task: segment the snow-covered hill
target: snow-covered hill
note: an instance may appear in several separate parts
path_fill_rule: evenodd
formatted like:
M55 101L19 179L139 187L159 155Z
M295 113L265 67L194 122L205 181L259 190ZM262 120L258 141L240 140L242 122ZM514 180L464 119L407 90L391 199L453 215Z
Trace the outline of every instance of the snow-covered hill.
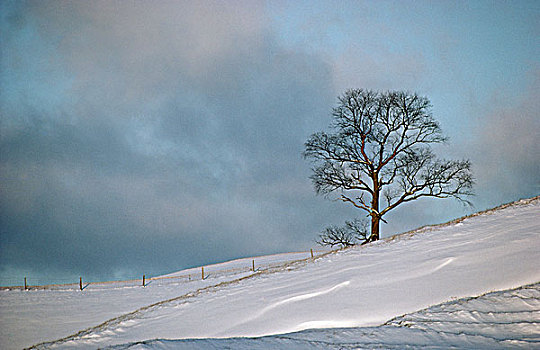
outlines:
M416 346L430 345L444 347L449 344L464 347L538 346L540 302L538 286L540 279L540 198L536 197L446 225L423 229L369 245L322 255L312 260L307 253L262 259L254 273L246 265L247 259L221 264L204 280L187 277L185 270L169 277L185 277L154 280L145 288L127 283L89 286L82 292L75 289L20 291L0 291L0 310L2 322L0 337L2 348L17 348L43 342L39 347L64 348L95 348L114 345L133 348L201 348L230 346L237 348L365 347ZM274 335L256 339L244 339L180 341L174 339L252 337ZM476 299L463 299L494 291L502 291ZM525 286L517 291L503 291Z

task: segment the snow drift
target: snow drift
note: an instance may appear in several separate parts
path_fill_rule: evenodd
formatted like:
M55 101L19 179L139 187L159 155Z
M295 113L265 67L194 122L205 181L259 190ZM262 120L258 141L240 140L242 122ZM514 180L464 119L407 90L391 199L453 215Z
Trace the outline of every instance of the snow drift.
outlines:
M540 283L510 290L489 293L478 297L459 299L396 318L380 326L333 329L314 329L293 333L255 338L197 339L175 340L153 340L113 346L110 349L188 349L195 350L218 349L231 349L240 350L288 348L297 350L304 349L400 349L408 348L437 349L459 348L470 349L524 348L531 349L540 346Z

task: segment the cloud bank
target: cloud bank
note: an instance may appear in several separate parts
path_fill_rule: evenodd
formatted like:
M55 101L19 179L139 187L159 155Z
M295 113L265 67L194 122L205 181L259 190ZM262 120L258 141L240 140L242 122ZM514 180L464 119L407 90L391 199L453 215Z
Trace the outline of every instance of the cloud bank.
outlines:
M6 31L2 81L9 94L2 102L2 184L2 264L24 269L47 264L47 269L77 271L97 278L122 269L158 271L168 259L170 268L200 264L246 254L271 252L307 239L310 231L319 229L308 218L321 213L318 207L304 208L310 189L305 180L308 171L299 158L304 139L322 125L332 97L330 67L317 57L282 49L263 25L264 20L256 7L190 3L136 4L132 6L114 2L86 3L33 3L28 8L12 10L5 21L19 30Z

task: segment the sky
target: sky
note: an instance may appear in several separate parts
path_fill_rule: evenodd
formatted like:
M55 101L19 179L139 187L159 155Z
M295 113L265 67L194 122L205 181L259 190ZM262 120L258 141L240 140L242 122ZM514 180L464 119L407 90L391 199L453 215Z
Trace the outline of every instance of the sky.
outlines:
M107 280L159 274L240 257L316 248L316 236L327 226L365 215L341 202L315 195L310 179L311 164L302 158L304 143L311 134L328 128L337 97L349 88L411 91L430 98L432 111L450 141L436 150L442 158L471 159L476 183L473 209L451 200L421 200L399 207L381 228L383 237L421 226L440 222L519 199L540 194L540 148L536 139L540 132L540 1L411 1L225 1L2 1L0 9L0 284L19 284L25 275L35 283L69 282L83 275L86 280Z

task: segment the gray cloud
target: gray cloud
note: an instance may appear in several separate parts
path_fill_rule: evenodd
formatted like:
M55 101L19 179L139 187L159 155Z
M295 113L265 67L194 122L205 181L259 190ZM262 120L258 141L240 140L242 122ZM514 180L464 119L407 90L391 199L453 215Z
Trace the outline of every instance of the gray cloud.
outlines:
M7 16L8 25L16 25L3 45L8 53L2 63L2 84L12 91L2 101L2 184L2 266L6 276L18 269L38 274L62 275L81 274L96 279L142 272L154 273L251 254L283 251L292 245L308 247L322 222L309 217L322 217L327 204L316 206L308 180L308 169L300 156L305 138L324 125L332 99L330 67L317 56L282 49L263 26L264 20L254 7L205 6L194 3L165 3L127 7L115 2L89 3L30 3L29 8L18 8ZM29 86L13 88L22 77ZM49 100L48 85L58 95ZM24 57L24 64L17 65L18 57ZM41 51L34 57L34 47Z
M505 201L509 198L523 198L540 193L540 146L538 142L538 136L540 132L540 119L538 113L540 109L540 71L537 70L530 75L534 78L523 96L516 101L509 100L502 95L494 96L492 105L476 125L474 134L478 136L469 141L468 145L474 162L477 175L479 197L477 201L480 205L487 206Z

